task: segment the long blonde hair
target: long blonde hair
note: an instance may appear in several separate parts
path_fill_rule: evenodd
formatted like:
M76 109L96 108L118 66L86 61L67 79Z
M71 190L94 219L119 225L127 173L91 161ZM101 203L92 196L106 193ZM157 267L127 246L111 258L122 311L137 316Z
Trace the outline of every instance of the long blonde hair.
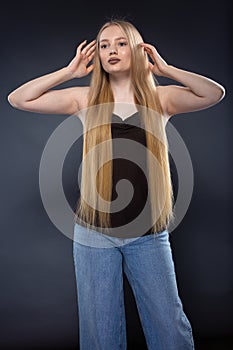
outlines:
M109 75L103 68L99 56L99 39L101 34L104 29L112 25L117 25L125 33L131 49L131 80L135 103L138 109L143 116L146 138L147 149L150 151L147 155L147 164L149 176L149 182L148 186L152 218L155 220L152 228L152 232L158 232L166 228L169 222L174 218L173 207L173 195L168 154L168 144L165 129L165 119L156 88L158 84L154 76L148 67L148 56L139 44L144 41L135 26L129 22L124 20L111 20L101 27L97 36L97 48L94 59L94 67L92 74L89 92L88 105L88 109L85 119L85 130L83 138L83 159L88 155L88 161L82 162L82 179L78 204L75 217L75 221L87 227L93 228L101 231L101 228L111 227L109 210L110 206L112 189L112 149L111 142L112 138L111 129L111 115L113 111L114 99L109 80ZM148 155L151 151L160 166L160 172ZM101 151L89 152L95 147L101 144ZM105 201L106 206L104 211L98 210L100 207L103 208L101 200Z

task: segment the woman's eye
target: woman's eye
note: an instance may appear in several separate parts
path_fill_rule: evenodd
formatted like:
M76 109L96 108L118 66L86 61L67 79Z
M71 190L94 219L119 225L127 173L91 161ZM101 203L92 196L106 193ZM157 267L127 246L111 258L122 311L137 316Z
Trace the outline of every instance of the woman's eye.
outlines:
M101 44L100 47L102 49L106 49L108 46L108 44ZM118 45L120 46L124 46L128 44L125 42L119 42Z

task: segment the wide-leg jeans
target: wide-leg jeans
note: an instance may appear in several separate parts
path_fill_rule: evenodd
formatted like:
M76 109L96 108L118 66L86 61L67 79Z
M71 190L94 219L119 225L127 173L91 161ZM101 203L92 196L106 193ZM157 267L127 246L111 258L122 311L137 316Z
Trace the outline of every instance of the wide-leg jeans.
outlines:
M123 270L132 289L145 338L149 350L189 350L194 349L194 345L191 325L184 312L182 304L178 294L177 284L168 231L165 230L159 233L154 233L141 237L125 239L113 237L85 227L75 223L74 230L73 253L77 290L77 296L79 327L79 338L80 350L127 350L126 322L125 315L123 281Z

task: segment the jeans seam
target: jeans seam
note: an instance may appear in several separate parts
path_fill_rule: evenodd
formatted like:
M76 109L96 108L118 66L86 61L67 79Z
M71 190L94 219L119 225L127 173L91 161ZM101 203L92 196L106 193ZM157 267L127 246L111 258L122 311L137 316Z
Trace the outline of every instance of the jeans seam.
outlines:
M120 295L120 349L123 349L123 324L122 320L123 316L123 302L122 298L123 288L121 288Z
M131 280L132 286L131 286L135 294L135 300L136 298L135 302L136 301L138 300L138 296L137 291L135 280L133 276L133 275L128 267L126 262L125 261L125 265L131 277ZM138 309L139 314L140 317L140 313ZM138 308L138 304L137 307Z

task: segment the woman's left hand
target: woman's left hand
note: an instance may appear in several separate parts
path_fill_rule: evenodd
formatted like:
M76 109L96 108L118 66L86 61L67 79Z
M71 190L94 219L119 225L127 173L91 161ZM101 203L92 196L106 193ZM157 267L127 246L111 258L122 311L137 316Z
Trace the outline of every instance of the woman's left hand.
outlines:
M149 44L145 43L143 43L139 44L143 47L144 47L145 52L148 54L153 62L154 63L148 62L150 70L156 75L159 76L163 76L165 73L166 69L168 66L168 65L165 61L159 54L155 47Z

